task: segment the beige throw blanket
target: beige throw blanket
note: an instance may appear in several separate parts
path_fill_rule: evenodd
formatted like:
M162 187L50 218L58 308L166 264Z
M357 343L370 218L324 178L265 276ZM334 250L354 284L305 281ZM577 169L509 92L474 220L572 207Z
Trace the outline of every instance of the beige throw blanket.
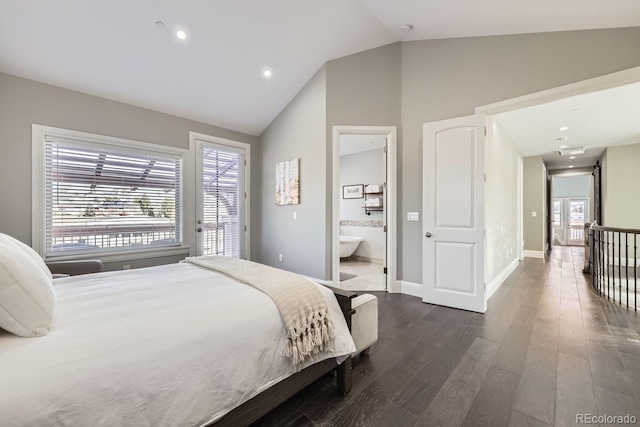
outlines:
M286 328L288 340L285 355L290 358L294 367L298 370L304 362L325 351L332 350L335 334L333 325L329 317L329 310L323 295L313 284L297 274L249 261L219 256L204 256L200 257L188 257L183 261L203 268L215 271L256 288L272 298L279 310Z

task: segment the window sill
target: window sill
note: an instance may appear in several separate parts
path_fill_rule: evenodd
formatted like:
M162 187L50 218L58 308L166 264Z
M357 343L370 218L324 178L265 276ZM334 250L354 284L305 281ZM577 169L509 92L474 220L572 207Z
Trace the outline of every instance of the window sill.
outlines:
M188 256L190 253L190 246L178 246L176 247L146 249L126 250L114 252L101 252L83 253L67 254L56 256L49 256L43 259L46 261L59 261L76 260L99 259L106 263L131 260L144 259L183 255Z

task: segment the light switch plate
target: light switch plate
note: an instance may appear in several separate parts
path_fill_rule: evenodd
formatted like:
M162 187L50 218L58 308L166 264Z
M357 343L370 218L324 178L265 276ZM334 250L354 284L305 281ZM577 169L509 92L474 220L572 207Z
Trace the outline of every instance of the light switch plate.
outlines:
M407 221L419 221L419 212L407 212Z
M297 211L294 211L293 214L293 220L297 220L298 218L298 216Z
M537 216L537 212L533 211L532 212L532 217L536 217Z

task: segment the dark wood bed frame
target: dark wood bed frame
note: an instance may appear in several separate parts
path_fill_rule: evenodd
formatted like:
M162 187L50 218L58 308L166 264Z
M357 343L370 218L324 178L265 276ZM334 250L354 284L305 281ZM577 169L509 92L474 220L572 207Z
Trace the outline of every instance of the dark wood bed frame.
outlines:
M342 395L347 395L352 388L351 365L352 359L350 355L340 365L332 358L314 364L278 383L235 408L218 420L210 424L211 427L236 426L246 426L259 419L304 388L332 370L337 370L337 392ZM352 307L352 300L358 294L327 286L333 291L339 304L349 329L351 331L351 317L355 312Z

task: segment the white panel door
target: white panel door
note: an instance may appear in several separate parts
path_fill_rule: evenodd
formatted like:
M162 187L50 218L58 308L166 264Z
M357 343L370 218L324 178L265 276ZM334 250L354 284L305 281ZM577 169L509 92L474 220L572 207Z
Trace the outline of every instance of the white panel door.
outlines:
M484 283L484 115L476 115L423 124L423 274L424 302L485 313L486 305Z

